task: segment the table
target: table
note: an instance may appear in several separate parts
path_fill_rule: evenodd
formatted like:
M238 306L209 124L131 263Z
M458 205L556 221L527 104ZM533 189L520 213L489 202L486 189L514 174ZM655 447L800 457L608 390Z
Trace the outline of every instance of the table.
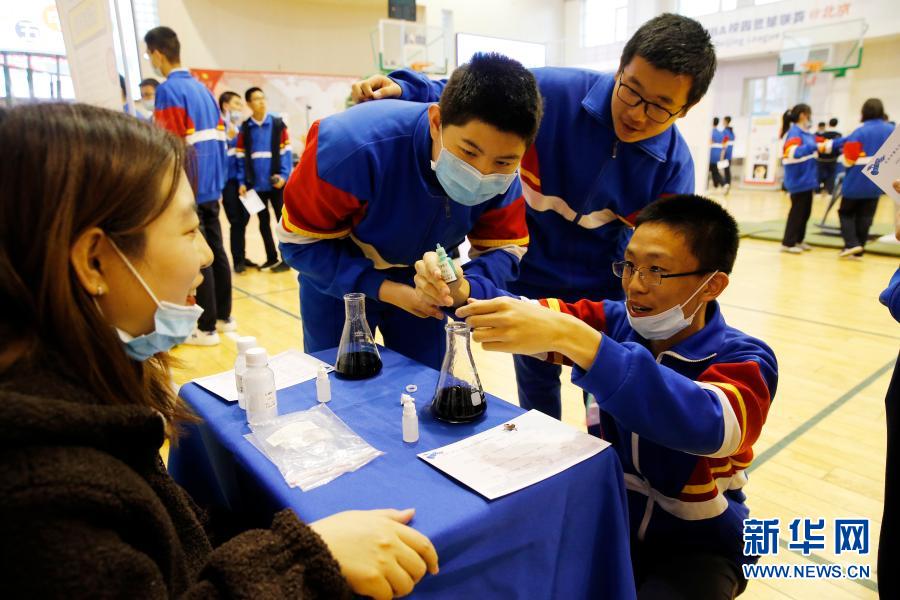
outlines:
M169 473L200 502L217 504L233 510L257 509L270 515L284 507L292 508L307 523L346 509L417 508L411 525L432 539L440 558L440 574L426 576L417 586L411 598L515 598L560 599L595 598L626 599L635 597L629 550L626 496L620 463L612 447L545 481L490 502L415 457L420 452L442 446L505 422L523 412L520 408L489 395L486 416L474 424L452 425L434 420L428 411L439 373L390 350L381 348L383 371L375 377L365 381L344 381L331 377L332 399L328 407L369 444L386 453L362 468L308 492L288 487L277 468L242 436L249 432L244 413L235 403L227 403L193 383L184 385L179 393L205 422L190 427L169 458ZM417 385L420 438L415 444L402 443L400 395L408 383ZM280 414L312 408L316 403L314 380L277 392ZM333 364L336 349L315 353L318 358Z

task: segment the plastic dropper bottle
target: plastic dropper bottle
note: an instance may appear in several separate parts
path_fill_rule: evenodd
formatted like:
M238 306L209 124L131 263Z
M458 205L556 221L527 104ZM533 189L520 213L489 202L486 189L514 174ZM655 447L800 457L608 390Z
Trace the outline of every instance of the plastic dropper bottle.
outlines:
M257 347L247 350L246 355L247 370L244 375L243 381L248 422L252 425L270 420L278 416L277 402L274 373L268 365L268 357L265 349Z
M331 394L330 381L328 377L327 368L323 365L319 367L316 379L316 387L317 399L319 403L328 403L331 399Z
M409 400L403 403L402 428L403 441L407 443L412 443L418 441L419 437L418 417L414 401L411 397Z
M436 251L438 257L440 272L441 270L441 276L444 282L449 283L455 282L457 279L456 273L452 259L448 256L444 248L439 244L437 244Z
M246 351L257 346L257 339L253 336L245 336L238 338L237 343L238 356L235 361L234 369L235 377L235 383L238 395L238 403L241 409L246 409L243 386L243 377L246 370Z

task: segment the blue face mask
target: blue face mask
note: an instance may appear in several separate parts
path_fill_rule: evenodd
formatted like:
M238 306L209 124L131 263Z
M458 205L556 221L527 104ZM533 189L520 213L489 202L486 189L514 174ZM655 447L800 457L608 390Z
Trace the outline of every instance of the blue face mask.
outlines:
M110 244L158 307L154 315L155 328L153 332L135 337L117 328L116 330L128 356L137 361L143 362L159 352L165 352L186 340L192 333L203 310L199 305L187 306L179 305L166 301L160 302L152 291L131 263L110 239Z
M498 195L505 193L518 175L518 170L509 174L494 174L484 175L477 169L444 148L441 135L441 150L437 161L431 161L431 167L435 172L438 180L448 196L456 202L465 206L475 206L485 202Z

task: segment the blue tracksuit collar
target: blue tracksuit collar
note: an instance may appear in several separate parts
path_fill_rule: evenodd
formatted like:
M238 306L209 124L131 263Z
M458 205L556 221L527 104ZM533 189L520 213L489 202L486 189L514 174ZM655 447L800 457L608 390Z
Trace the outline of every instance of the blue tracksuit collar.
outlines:
M588 113L592 115L595 119L614 132L614 128L611 110L611 98L616 81L616 77L612 74L608 74L599 79L589 91L582 101L582 105ZM667 153L674 125L656 136L631 144L637 146L660 162L667 163Z
M706 324L702 329L661 354L688 362L700 362L708 360L716 356L718 352L724 345L724 338L726 325L717 302L713 301L707 305L706 314ZM649 342L632 330L630 336L634 340L649 348Z
M270 113L268 112L261 123L259 123L254 120L252 116L248 118L249 127L264 127L272 122L272 117Z
M415 154L415 163L418 167L420 179L424 188L426 188L429 194L435 197L445 198L446 194L439 182L431 166L432 154L432 139L430 133L430 123L428 117L427 106L416 123L413 139L413 150Z

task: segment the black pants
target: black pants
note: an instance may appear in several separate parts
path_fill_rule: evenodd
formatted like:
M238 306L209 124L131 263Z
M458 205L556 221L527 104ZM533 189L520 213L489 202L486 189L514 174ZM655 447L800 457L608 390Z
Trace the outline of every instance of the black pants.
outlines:
M878 590L881 598L900 598L900 579L897 568L900 563L900 512L900 439L900 357L899 355L885 399L887 430L886 468L884 506L879 542L878 561Z
M672 548L656 550L645 547L639 543L632 551L632 556L638 600L731 600L744 591L747 583L738 565L727 558L709 553L704 553L687 550L673 553Z
M230 247L233 263L236 266L244 263L245 257L245 232L250 217L239 198L238 193L238 182L234 179L227 181L223 193L223 204L230 227Z
M836 161L820 161L818 164L818 173L820 185L824 185L824 188L829 195L833 194L834 189L836 165Z
M214 256L212 265L202 270L204 279L197 291L196 301L204 310L198 322L198 329L208 332L215 331L216 319L223 320L230 318L232 297L231 269L224 249L221 228L219 222L219 201L197 204L201 231Z
M729 162L729 166L724 168L723 179L723 183L730 186L732 178L731 174L730 161Z
M841 205L838 211L841 229L841 235L844 241L844 248L852 248L858 246L864 247L868 239L868 234L872 224L877 207L878 198L856 198L852 199L844 197L841 201Z
M283 203L283 189L273 189L267 191L258 193L266 208L257 214L259 221L259 230L265 247L267 262L271 262L279 259L270 224L269 213L269 206L273 210L276 223L281 218Z
M717 164L711 162L709 166L710 174L712 175L713 185L716 188L722 186L724 182L721 174L718 169Z
M812 204L813 190L796 193L790 194L791 206L786 223L782 244L788 247L794 246L804 241L807 224L811 214Z

